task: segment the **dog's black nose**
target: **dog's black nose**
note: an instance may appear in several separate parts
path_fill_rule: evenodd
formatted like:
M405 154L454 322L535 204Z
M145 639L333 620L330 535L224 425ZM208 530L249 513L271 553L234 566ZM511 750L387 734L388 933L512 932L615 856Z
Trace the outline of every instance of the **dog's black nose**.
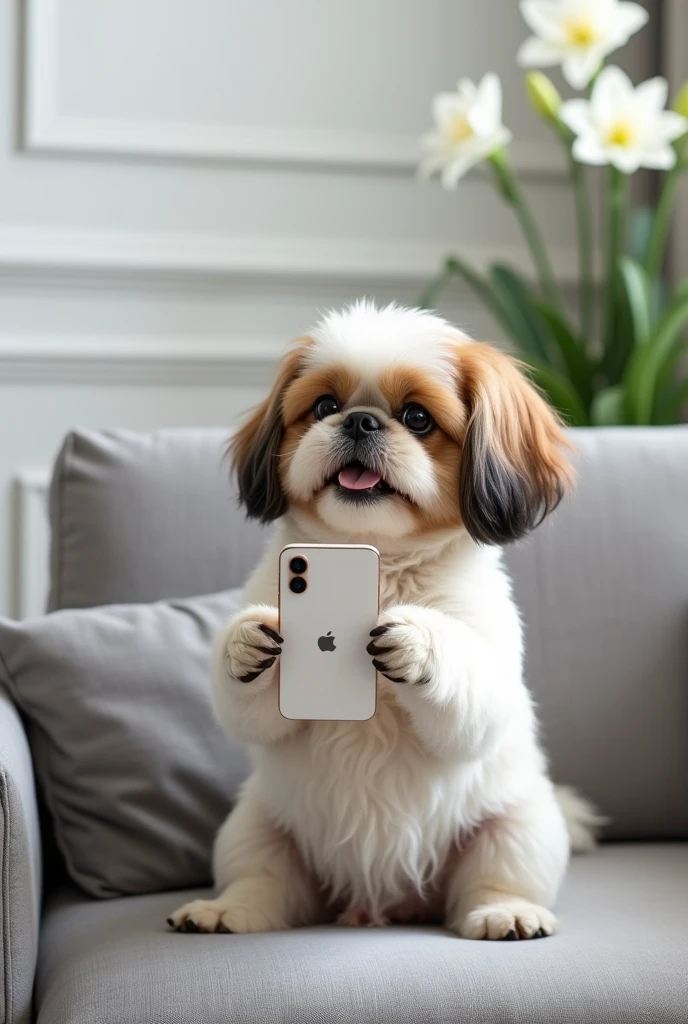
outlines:
M361 440L368 435L373 433L381 428L380 422L371 413L363 411L356 411L348 414L341 426L342 431L350 438L355 441Z

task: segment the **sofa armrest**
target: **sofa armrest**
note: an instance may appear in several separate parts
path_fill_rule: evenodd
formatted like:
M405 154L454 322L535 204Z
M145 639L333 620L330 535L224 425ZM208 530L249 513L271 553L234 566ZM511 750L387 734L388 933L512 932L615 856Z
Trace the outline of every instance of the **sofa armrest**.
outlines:
M31 1002L37 954L41 899L42 867L40 830L31 754L19 714L0 682L0 966L2 973L0 980L0 1021L6 1024L28 1024L31 1018Z

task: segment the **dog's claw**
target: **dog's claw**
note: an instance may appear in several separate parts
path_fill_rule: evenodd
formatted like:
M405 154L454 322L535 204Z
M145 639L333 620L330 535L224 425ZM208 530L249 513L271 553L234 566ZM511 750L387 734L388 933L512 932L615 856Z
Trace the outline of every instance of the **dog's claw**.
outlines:
M284 640L280 633L268 626L263 623L259 623L259 629L274 641L279 644L283 644Z
M185 921L183 926L183 930L188 933L200 933L200 929L193 920L189 918Z
M249 683L256 679L260 675L262 674L263 669L252 672L240 677L238 677L238 681L244 683Z
M516 930L512 929L504 936L502 941L516 941Z
M389 648L382 648L377 646L375 641L372 641L367 645L366 650L370 655L374 655L383 654L389 650Z
M371 630L369 635L375 637L382 635L384 633L393 627L393 623L386 624L380 625Z
M385 675L386 669L386 665L378 659L373 658L372 665L379 671Z

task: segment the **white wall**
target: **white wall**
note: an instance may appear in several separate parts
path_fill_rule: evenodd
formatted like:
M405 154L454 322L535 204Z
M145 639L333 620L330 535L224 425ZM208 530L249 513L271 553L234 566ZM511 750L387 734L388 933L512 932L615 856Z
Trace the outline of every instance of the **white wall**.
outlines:
M38 483L64 433L74 424L137 427L225 424L258 397L271 375L275 355L287 339L307 328L320 310L362 294L411 302L446 251L453 248L481 264L498 255L524 263L517 229L479 173L452 195L414 181L417 136L428 127L431 94L454 85L457 77L498 69L505 83L506 118L517 139L513 154L546 225L557 271L571 283L575 266L570 210L558 152L527 108L513 54L525 32L515 0L294 0L13 0L0 4L0 613L19 614L41 605L44 539L21 536L15 480L30 471L24 501L31 522L40 517ZM470 296L455 287L444 301L447 312L474 334L492 336L495 330ZM637 47L633 59L640 70L649 61L650 43Z

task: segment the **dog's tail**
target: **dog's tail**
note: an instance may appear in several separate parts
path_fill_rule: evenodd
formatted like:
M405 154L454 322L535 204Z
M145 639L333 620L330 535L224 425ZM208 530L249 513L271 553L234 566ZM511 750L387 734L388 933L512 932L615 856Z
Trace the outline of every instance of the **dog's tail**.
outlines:
M577 853L591 852L595 847L600 829L609 820L600 813L593 803L578 793L572 786L556 786L555 791L558 802L563 813L569 837L572 852Z

